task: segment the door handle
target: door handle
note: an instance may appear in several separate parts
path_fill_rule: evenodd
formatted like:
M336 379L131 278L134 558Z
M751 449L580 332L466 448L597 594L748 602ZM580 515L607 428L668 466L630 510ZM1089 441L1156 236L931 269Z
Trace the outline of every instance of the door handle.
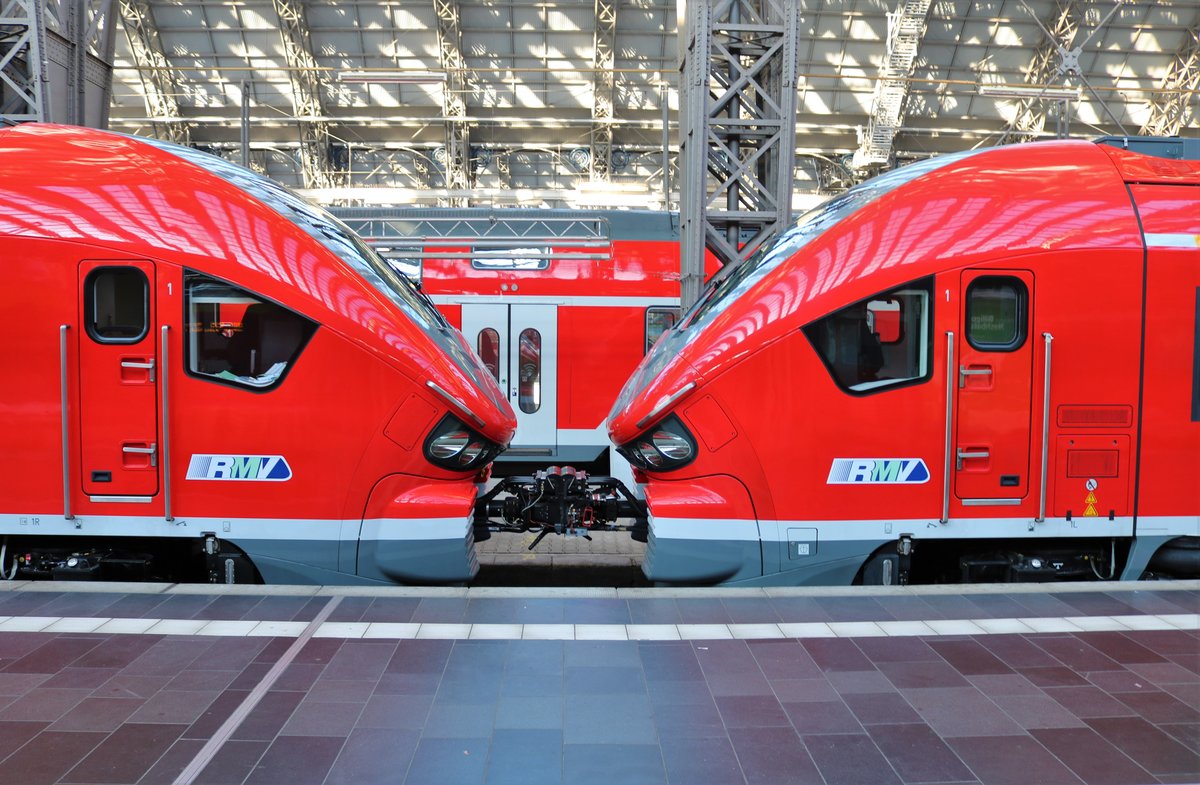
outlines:
M963 467L963 461L967 459L977 459L990 457L990 452L986 449L969 451L958 448L956 451L956 470L961 470Z
M129 445L125 445L121 448L123 453L148 455L150 458L150 463L151 467L157 467L157 444L152 444L147 447L138 447Z
M155 361L152 359L145 362L141 362L129 360L125 360L121 361L121 368L144 369L149 371L148 377L150 382L155 382Z
M960 366L959 373L959 388L965 387L967 376L983 375L990 376L993 372L991 368L971 369L966 366Z

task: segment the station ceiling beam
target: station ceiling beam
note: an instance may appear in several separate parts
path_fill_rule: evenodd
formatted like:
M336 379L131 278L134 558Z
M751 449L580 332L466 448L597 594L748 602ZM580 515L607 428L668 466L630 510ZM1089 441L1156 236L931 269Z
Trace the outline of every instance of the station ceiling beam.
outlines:
M1193 102L1200 87L1200 17L1187 31L1184 42L1173 58L1167 74L1162 83L1162 91L1154 95L1150 103L1150 116L1139 132L1143 135L1162 136L1177 136L1190 117L1195 117Z
M294 115L300 139L300 154L302 174L306 188L336 187L340 178L336 174L330 150L331 137L329 123L319 119L326 116L322 92L324 88L322 74L312 50L308 26L305 17L302 0L273 0L273 5L279 19L283 47L291 89Z
M590 141L590 176L591 180L606 181L610 179L612 163L613 128L615 93L615 50L617 19L617 0L595 0L596 28L594 32L593 63L593 99L592 114L593 124Z
M868 125L852 158L852 167L859 170L888 164L892 151L894 137L902 125L914 66L926 29L931 0L901 0L898 8L888 14L888 34L885 53L875 85L870 111Z
M455 0L434 0L437 22L437 33L440 64L445 73L442 108L445 125L445 150L443 163L445 171L445 185L449 192L465 191L471 188L470 131L467 113L466 96L467 84L465 60L463 54L459 3ZM468 199L455 197L449 206L466 207Z
M156 137L185 145L190 142L189 126L180 120L180 109L178 99L180 82L164 50L149 0L120 0L121 19L143 90L148 115L154 119L153 126Z

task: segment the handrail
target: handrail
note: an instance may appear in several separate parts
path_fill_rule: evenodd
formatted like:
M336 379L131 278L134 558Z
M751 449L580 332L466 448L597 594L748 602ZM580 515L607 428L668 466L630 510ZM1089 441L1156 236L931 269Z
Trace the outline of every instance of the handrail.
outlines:
M67 333L70 325L60 325L60 385L61 409L62 465L64 518L71 521L74 517L71 508L69 446L69 419L68 346Z
M162 458L160 462L163 480L164 496L164 516L166 521L170 522L174 520L172 513L170 447L169 426L169 406L168 383L169 375L168 352L168 342L169 326L165 325L161 327L160 385L161 439Z
M1052 361L1052 346L1053 336L1049 333L1043 333L1045 350L1044 383L1042 422L1041 464L1040 477L1039 502L1039 511L1036 522L1041 523L1045 521L1048 465L1048 448L1050 405L1050 393Z
M943 507L940 522L947 525L949 518L951 470L952 432L955 369L954 358L954 335L953 331L947 331L946 394L946 409L943 478Z

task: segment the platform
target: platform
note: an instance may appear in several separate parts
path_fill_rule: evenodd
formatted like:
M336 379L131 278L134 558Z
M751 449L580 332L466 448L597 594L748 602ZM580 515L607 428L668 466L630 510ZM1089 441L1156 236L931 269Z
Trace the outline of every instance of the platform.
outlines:
M1176 583L829 589L356 589L11 583L0 585L0 783L11 785L92 784L329 785L385 783L631 785L925 783L1150 785L1200 782L1200 582Z

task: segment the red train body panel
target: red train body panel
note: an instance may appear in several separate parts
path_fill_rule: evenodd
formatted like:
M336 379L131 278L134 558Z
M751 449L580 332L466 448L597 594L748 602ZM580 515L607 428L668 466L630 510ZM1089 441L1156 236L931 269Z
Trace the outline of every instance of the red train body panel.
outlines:
M1147 157L1090 142L1061 142L1019 146L934 159L870 180L806 216L759 257L716 278L676 329L670 331L634 373L609 417L609 435L644 473L651 520L647 575L659 581L803 583L1137 576L1181 555L1155 556L1161 545L1190 552L1200 528L1193 485L1200 446L1200 384L1195 375L1200 257L1200 164Z
M386 266L336 221L260 177L196 151L72 127L24 126L0 131L0 261L9 277L0 299L13 324L2 357L10 371L0 407L0 524L9 558L0 568L10 575L13 552L30 552L22 570L74 577L54 554L75 552L78 576L94 576L120 552L132 564L167 542L175 555L207 548L205 564L246 572L246 556L266 579L338 582L361 580L468 580L477 568L469 529L477 465L428 459L430 448L464 457L478 439L480 463L512 440L516 421L501 392L458 335L414 289L388 277ZM44 559L32 553L48 542L55 546Z

